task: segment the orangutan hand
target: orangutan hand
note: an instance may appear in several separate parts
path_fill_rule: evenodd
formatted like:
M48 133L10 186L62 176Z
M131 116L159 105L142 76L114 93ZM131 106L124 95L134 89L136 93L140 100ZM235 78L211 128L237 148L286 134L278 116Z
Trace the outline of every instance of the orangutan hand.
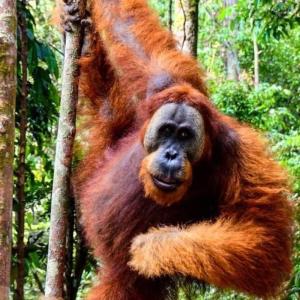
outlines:
M180 234L180 229L176 227L162 227L160 228L154 228L150 229L148 233L141 234L134 238L130 249L131 259L128 265L134 270L138 272L138 273L147 277L154 277L172 273L171 265L165 253L167 252L169 247L172 247L172 243L178 234Z

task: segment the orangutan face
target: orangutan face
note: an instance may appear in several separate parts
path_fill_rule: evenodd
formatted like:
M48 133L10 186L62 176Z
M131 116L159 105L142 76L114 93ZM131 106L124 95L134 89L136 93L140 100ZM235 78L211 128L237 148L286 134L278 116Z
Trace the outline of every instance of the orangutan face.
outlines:
M183 103L169 103L162 106L155 112L148 125L145 134L143 142L145 150L149 154L143 159L140 177L144 185L146 195L160 204L169 205L182 199L192 181L192 163L196 162L201 156L204 146L205 135L203 119L201 115L195 108Z

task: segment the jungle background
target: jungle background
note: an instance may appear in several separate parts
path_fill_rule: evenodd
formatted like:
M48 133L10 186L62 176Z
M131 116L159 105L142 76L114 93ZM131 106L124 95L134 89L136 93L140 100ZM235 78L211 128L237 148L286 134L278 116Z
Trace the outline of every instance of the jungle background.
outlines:
M179 46L195 55L205 71L211 97L219 109L243 122L249 123L263 133L270 141L271 147L281 165L285 167L291 175L293 188L293 199L296 209L296 219L300 219L299 203L300 187L300 1L293 0L152 0L151 5L157 10L163 24L174 32L181 44L189 41L189 34L182 29L182 23L191 26L193 43ZM16 126L14 172L13 225L11 286L11 298L19 300L28 299L38 299L40 295L44 294L50 221L50 211L56 137L59 107L63 53L60 33L52 24L51 17L55 3L50 0L17 0L18 27ZM95 278L95 268L97 264L88 253L80 234L74 207L71 205L69 217L70 226L68 230L67 269L65 276L65 300L82 299ZM282 298L294 300L299 299L300 289L300 230L296 225L294 247L294 268L292 277ZM227 291L221 291L213 287L207 287L202 289L196 289L191 300L208 299L251 299L247 296ZM192 13L187 16L179 9L187 5ZM178 298L188 300L182 291Z

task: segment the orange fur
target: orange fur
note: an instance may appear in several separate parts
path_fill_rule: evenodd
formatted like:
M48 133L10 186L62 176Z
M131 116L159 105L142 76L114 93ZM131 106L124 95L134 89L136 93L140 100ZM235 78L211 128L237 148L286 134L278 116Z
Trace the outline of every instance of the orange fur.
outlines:
M265 144L252 129L241 125L226 116L225 120L235 127L242 141L241 151L242 157L239 172L240 179L231 188L237 191L238 199L233 199L228 203L223 203L220 215L216 222L206 222L184 227L165 227L152 229L147 233L136 237L133 242L131 248L132 259L129 264L133 269L148 277L180 274L195 277L223 288L230 288L251 293L255 290L256 295L264 297L279 293L283 287L282 282L287 279L291 269L291 205L285 200L289 190L285 174L265 150Z

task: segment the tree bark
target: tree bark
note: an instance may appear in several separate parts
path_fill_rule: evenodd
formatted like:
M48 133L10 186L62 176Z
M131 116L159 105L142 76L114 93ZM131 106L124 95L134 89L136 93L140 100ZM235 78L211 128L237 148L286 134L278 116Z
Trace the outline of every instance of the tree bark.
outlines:
M60 113L59 120L54 171L54 178L52 194L51 211L51 219L47 267L45 291L46 298L49 297L64 298L64 282L66 259L66 237L68 222L68 210L71 193L70 192L70 179L73 147L75 132L76 107L78 96L78 86L77 82L78 72L78 67L77 60L80 54L82 43L82 37L83 33L81 29L80 23L73 23L71 32L66 32L65 38L64 61L62 77L62 87ZM79 4L81 15L83 15L85 3L83 1L75 0Z
M259 85L259 50L257 42L257 38L256 33L253 33L253 41L254 59L254 85L256 89Z
M227 79L237 81L241 80L240 79L240 72L239 63L236 51L232 48L231 43L226 43L225 49L226 61L226 69Z
M232 80L239 81L240 79L240 71L239 62L236 50L234 48L231 41L229 40L228 40L224 42L225 52L225 60L227 79ZM237 0L225 0L223 1L224 7L228 7L232 6L236 4ZM230 26L230 22L232 21L235 16L233 15L224 19L224 26L228 28ZM232 33L235 33L235 29L234 32Z
M82 277L83 272L87 263L88 253L84 240L83 235L79 221L79 208L75 204L75 198L70 204L69 217L69 222L67 238L67 243L68 245L66 279L66 289L67 289L65 297L66 300L76 300ZM76 236L74 239L74 235Z
M88 251L84 241L82 231L77 229L78 243L77 241L76 250L76 255L74 265L74 271L73 286L74 284L73 299L71 300L75 300L79 289L82 278L82 276L88 260Z
M17 51L16 30L16 2L13 0L0 0L0 296L2 300L9 300L10 275L11 257L11 234L13 183L13 167L14 145L14 118L15 108L16 86L16 55Z
M171 31L172 33L173 19L173 0L169 0L168 11L168 25L169 31Z
M174 33L176 38L179 42L179 46L181 50L194 56L197 57L198 30L198 12L199 0L175 0L175 5L174 28Z
M68 300L73 300L74 298L74 294L73 273L73 261L74 259L73 254L74 242L75 244L74 237L74 226L75 211L74 198L70 197L69 209L68 218L67 242L66 266L66 275L65 279L66 287L66 292L65 299Z
M14 297L17 300L24 300L25 260L24 230L25 208L25 169L26 147L27 116L27 67L28 49L27 32L26 34L27 24L26 19L21 10L18 14L18 21L20 36L20 51L22 75L21 92L19 97L19 139L18 144L19 152L18 157L17 174L16 193L18 206L16 218L17 230L17 270L16 289ZM26 4L23 0L22 4L25 8Z

